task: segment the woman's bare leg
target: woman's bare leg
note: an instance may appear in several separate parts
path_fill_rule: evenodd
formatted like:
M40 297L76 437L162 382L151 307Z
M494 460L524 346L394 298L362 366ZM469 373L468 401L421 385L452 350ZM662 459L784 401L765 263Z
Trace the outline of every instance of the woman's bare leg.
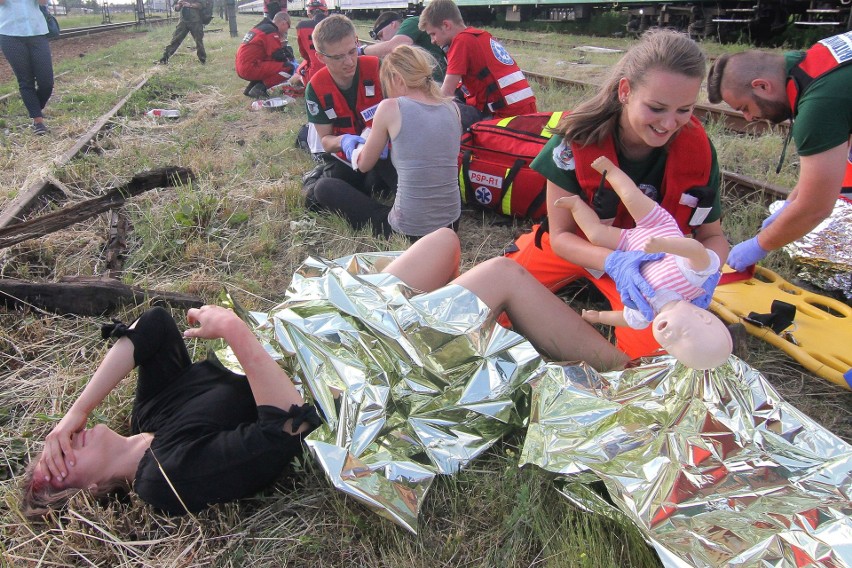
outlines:
M539 282L517 263L505 257L497 257L478 265L453 281L471 291L497 313L505 311L511 319L514 329L529 340L535 347L557 361L585 361L600 371L622 368L629 359L627 355L615 348L578 314Z
M458 237L454 231L448 228L443 228L422 237L410 246L406 251L387 266L383 271L396 276L412 288L426 292L432 291L445 285L458 275L460 258L460 245Z

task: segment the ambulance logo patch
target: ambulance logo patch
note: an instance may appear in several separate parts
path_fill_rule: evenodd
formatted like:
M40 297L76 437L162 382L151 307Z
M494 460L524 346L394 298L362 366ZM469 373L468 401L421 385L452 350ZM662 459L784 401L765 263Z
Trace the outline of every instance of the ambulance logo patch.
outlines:
M492 202L493 198L493 193L488 187L480 186L475 189L474 195L477 202L483 205L487 206Z
M494 38L490 38L490 45L494 56L497 60L506 65L513 65L514 61L506 49L498 42Z
M307 109L310 115L315 116L319 114L319 108L318 104L314 101L306 99L306 103Z
M245 35L242 41L242 43L250 43L251 41L255 36L255 32L254 31L250 31L245 34Z
M569 144L563 141L553 149L552 157L555 164L559 168L567 171L571 171L575 170L575 162L573 154Z

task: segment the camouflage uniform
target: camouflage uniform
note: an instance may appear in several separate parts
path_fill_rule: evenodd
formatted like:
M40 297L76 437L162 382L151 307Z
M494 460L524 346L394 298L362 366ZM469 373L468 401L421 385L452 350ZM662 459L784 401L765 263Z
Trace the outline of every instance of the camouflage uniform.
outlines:
M168 60L176 51L187 35L191 34L196 44L196 49L198 58L201 63L205 63L207 58L203 42L203 25L201 15L201 0L192 0L193 7L183 6L180 11L180 20L175 30L170 43L165 49L163 56L158 62L165 64Z

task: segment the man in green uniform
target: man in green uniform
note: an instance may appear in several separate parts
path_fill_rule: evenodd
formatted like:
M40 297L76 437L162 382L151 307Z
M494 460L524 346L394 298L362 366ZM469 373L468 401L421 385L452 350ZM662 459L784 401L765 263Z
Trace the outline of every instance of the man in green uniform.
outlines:
M724 101L750 120L764 119L775 123L789 119L793 120L791 131L800 159L798 182L782 208L766 219L757 235L733 247L727 262L734 269L743 270L765 257L768 253L804 236L831 214L841 190L852 191L852 155L849 144L852 127L852 31L821 40L806 52L792 52L780 54L751 50L718 58L708 74L708 99L714 103Z
M187 35L191 34L196 44L197 57L202 64L206 63L207 57L203 42L202 4L205 0L179 0L173 7L175 11L179 11L180 18L169 45L165 48L163 56L155 63L166 64L168 60L176 51Z

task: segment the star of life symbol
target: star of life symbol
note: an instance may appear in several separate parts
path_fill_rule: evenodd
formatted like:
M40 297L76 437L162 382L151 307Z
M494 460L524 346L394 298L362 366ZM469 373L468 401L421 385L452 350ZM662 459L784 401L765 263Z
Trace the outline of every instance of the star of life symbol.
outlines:
M493 55L497 60L506 65L510 65L514 64L514 60L503 46L493 38L491 38L490 43Z
M475 189L474 194L475 198L479 203L483 205L487 205L491 203L493 199L493 195L491 191L488 187L484 186L480 186Z

